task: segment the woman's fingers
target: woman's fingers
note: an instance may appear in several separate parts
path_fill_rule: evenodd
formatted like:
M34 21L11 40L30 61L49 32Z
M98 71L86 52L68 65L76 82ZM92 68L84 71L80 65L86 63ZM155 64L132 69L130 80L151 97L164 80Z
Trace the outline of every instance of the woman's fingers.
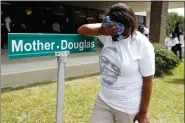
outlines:
M118 26L117 26L113 28L113 32L119 32L120 31L120 27Z
M102 23L102 27L104 28L106 36L107 35L112 35L113 36L117 34L120 30L119 24L118 26L117 23L113 22L112 23L106 24L107 23Z
M119 26L118 26L114 23L109 23L111 24L106 24L106 28L105 26L106 32L107 32L111 35L116 35L116 33L120 31Z
M109 24L106 24L108 28L113 28L113 27L117 25L115 24L117 23L113 22Z

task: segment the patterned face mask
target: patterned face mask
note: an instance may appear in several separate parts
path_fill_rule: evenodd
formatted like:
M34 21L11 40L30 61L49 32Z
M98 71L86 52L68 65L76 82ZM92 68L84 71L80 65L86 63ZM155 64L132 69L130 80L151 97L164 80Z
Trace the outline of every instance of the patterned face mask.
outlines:
M117 27L118 25L120 28L120 32L119 32L114 36L112 36L113 41L118 41L122 39L123 39L124 36L122 35L124 31L124 25L123 24L112 21L111 21L109 16L106 16L105 24L115 23Z

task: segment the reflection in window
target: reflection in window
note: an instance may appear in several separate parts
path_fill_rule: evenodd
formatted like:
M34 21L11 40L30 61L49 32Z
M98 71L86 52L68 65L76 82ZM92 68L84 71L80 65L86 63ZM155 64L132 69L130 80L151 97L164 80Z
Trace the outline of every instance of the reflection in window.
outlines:
M75 8L73 13L74 17L74 24L75 28L74 26L75 29L73 30L77 30L78 28L79 27L84 24L87 23L86 16L86 11L84 9L76 8Z
M88 23L95 23L96 21L94 17L88 17L87 20Z
M75 9L74 14L74 18L76 19L74 19L76 22L76 24L80 25L84 23L86 18L86 14L85 9L83 12L83 9Z
M51 19L52 23L52 30L55 32L60 33L64 33L65 31L64 26L65 28L66 20L65 14L66 12L66 8L65 7L61 5L57 5L54 9L54 11L52 17L52 21Z
M97 11L95 10L88 10L87 15L87 23L96 23L97 21Z
M31 15L32 13L32 9L28 8L30 9L26 9L25 11L27 15Z
M46 15L51 14L53 10L52 9L51 7L40 7L40 14L42 15Z
M101 22L99 23L103 22L104 18L105 20L105 11L99 11L99 17L98 15L99 19L98 22Z
M1 5L11 5L11 3L5 2L1 2Z
M60 5L61 6L59 6L54 10L54 14L59 15L65 15L65 8L64 7Z

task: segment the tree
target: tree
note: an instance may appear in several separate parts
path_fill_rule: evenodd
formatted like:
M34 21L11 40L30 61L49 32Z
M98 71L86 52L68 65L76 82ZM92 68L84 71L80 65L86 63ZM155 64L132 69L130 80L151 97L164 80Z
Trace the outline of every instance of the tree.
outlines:
M175 28L177 22L181 23L179 25L179 26L182 31L184 31L184 26L185 18L182 16L178 15L178 13L174 12L172 12L168 14L168 19L166 32L168 36L172 31L173 33L173 29Z

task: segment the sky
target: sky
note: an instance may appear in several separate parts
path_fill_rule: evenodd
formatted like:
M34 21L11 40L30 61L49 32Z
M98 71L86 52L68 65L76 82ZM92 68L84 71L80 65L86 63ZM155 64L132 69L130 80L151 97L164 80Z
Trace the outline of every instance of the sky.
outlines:
M180 15L184 16L184 8L179 8L177 9L169 9L168 12L176 12Z

